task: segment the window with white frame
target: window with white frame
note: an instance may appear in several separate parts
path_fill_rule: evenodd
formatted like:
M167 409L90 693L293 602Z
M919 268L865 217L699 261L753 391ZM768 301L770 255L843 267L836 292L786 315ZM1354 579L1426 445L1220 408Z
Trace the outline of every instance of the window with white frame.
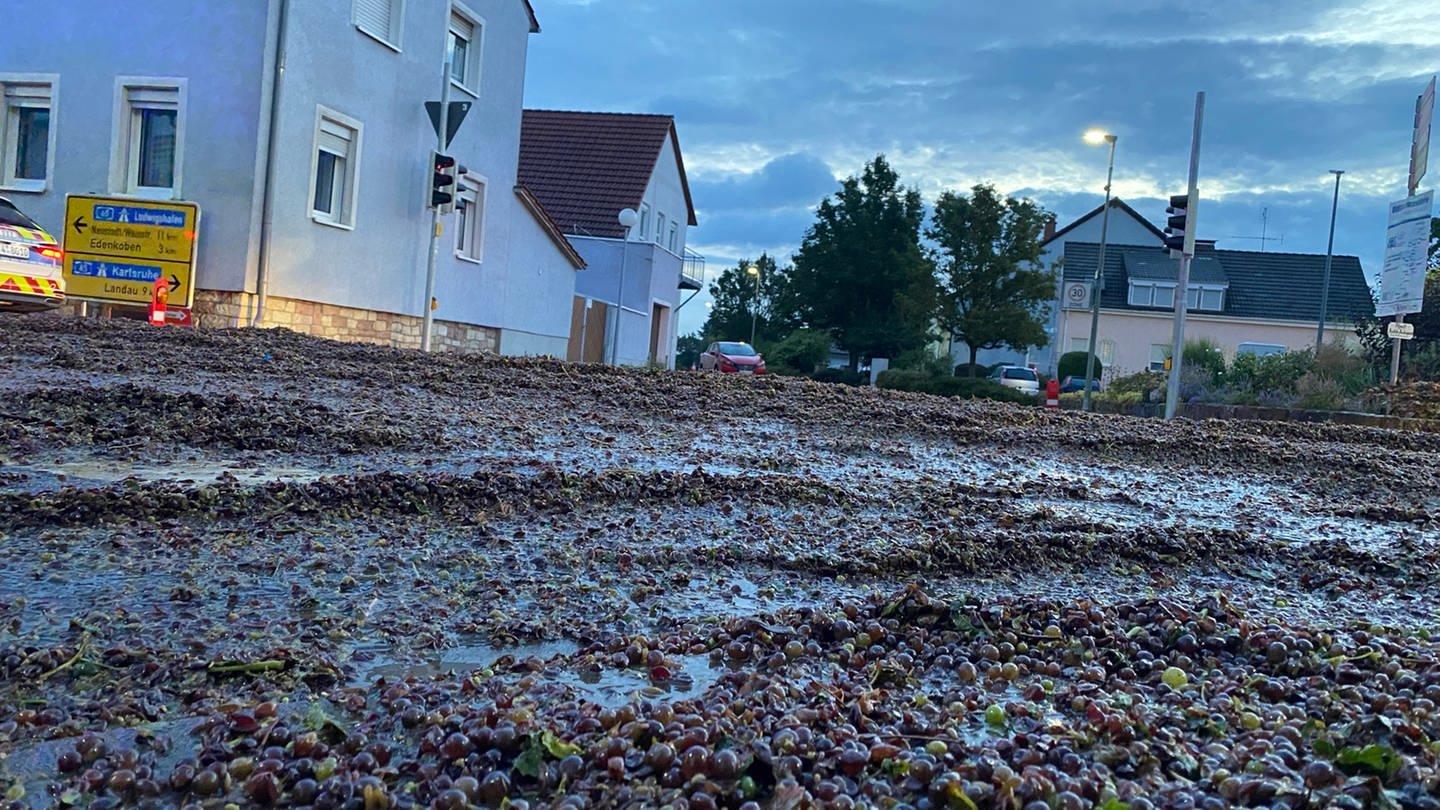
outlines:
M481 58L483 47L483 20L463 5L457 3L452 5L449 24L447 54L450 62L451 79L459 87L473 94L478 94L480 86Z
M668 238L668 249L673 253L677 252L678 225L676 223L672 222L670 226Z
M656 220L656 226L654 234L654 242L657 244L662 244L664 232L666 227L666 216L662 213L657 213Z
M1088 338L1080 337L1071 337L1069 344L1069 352L1088 352L1089 344Z
M114 142L112 146L112 187L117 191L154 198L180 197L185 135L186 83L184 79L119 78L117 82L117 107Z
M1200 285L1187 286L1186 309L1194 311L1211 311L1218 312L1223 310L1224 286Z
M48 179L55 134L52 115L55 83L52 76L43 80L32 80L28 77L0 77L0 100L4 101L0 113L0 187L24 191L44 191Z
M319 106L317 113L311 187L311 216L316 222L343 227L353 227L355 222L355 207L361 140L361 126L359 122L332 110Z
M1168 344L1150 344L1150 350L1149 363L1148 367L1150 371L1161 371L1165 370L1165 364L1166 360L1170 355L1172 347Z
M458 258L478 262L483 259L483 244L486 184L483 179L468 175L461 182L459 195L456 202L455 243L455 253Z
M1173 308L1175 283L1156 282L1130 281L1128 302L1132 306Z
M640 210L638 239L643 240L648 239L651 209L649 203L642 203Z
M404 0L354 0L352 17L354 25L361 31L396 50L401 48L401 25L404 14Z
M1100 340L1098 356L1101 362L1106 368L1112 364L1115 347L1115 341L1110 339Z

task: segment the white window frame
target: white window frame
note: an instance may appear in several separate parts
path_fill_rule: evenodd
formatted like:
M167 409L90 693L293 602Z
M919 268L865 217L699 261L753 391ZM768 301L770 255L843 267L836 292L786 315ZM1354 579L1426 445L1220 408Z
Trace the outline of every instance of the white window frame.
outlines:
M1214 285L1190 285L1187 289L1186 307L1188 311L1203 311L1218 312L1223 310L1225 287ZM1202 306L1208 296L1214 301L1214 306Z
M1152 371L1164 371L1164 359L1169 355L1173 347L1169 344L1151 344L1150 346L1150 351L1147 370Z
M116 78L112 133L110 177L110 192L150 199L181 199L183 194L183 177L188 99L188 79L167 77L121 76ZM139 186L140 156L138 146L141 112L147 109L172 109L176 112L174 157L171 187Z
M656 225L654 233L654 243L658 245L662 243L663 235L666 225L667 219L663 213L657 212L656 217Z
M638 238L643 241L648 239L651 209L649 203L642 203L640 209Z
M468 172L460 181L457 202L464 206L457 204L455 228L456 232L456 244L454 248L454 256L461 261L477 264L483 264L485 242L484 237L485 218L489 183L487 178ZM469 240L468 246L462 249L459 243L462 236L468 236ZM470 208L476 209L478 213L471 213Z
M1088 352L1089 346L1089 339L1086 337L1070 337L1068 352Z
M458 80L454 78L452 65L451 85L470 95L478 98L481 85L485 35L487 26L485 19L461 2L452 2L448 26L445 53L448 59L449 51L449 39L452 34L463 34L462 26L468 26L470 29L463 69L463 79Z
M667 246L670 252L678 254L677 247L678 223L671 221L668 237L668 244Z
M311 219L318 224L352 231L355 226L363 140L363 126L360 121L323 105L317 105L312 139L309 187L306 202ZM322 144L334 138L344 139L347 133L349 137L344 162L344 188L341 194L339 215L318 210L314 205ZM339 148L323 150L334 154Z
M1098 356L1103 366L1107 368L1111 366L1116 346L1114 339L1101 339L1099 346L1099 351Z
M390 5L390 31L382 32L369 29L360 18L359 8L360 0L352 0L352 23L357 30L397 53L402 52L403 28L405 13L406 0L383 0Z
M1131 281L1128 292L1127 301L1130 306L1139 307L1173 309L1175 284L1167 282L1137 281Z
M59 74L0 73L0 190L39 193L45 191L54 175L54 164L57 140L57 119L59 84ZM18 157L19 109L46 109L48 113L48 128L46 141L45 176L38 179L17 177ZM29 88L31 92L11 98L12 88Z

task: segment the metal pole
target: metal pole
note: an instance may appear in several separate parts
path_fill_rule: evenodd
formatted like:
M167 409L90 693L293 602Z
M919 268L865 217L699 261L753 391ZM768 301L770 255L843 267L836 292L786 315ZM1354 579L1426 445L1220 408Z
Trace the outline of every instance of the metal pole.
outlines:
M1183 252L1178 266L1172 351L1172 365L1167 388L1165 419L1173 419L1177 412L1183 353L1184 332L1190 261L1193 253ZM1198 219L1198 172L1205 94L1201 91L1196 94L1188 186L1189 200L1187 206L1187 244L1192 246Z
M1112 186L1115 151L1118 137L1112 134L1104 136L1110 145L1106 183L1104 191L1104 202L1102 206L1102 227L1096 269L1092 285L1091 298L1091 318L1084 389L1082 400L1082 411L1091 411L1092 381L1095 377L1095 363L1100 301L1108 233L1108 217Z
M622 262L620 271L615 318L615 328L611 344L611 352L610 365L618 365L618 353L623 315L623 296L628 257L628 246L630 227L626 227L622 247Z
M432 306L441 230L441 218L439 207L432 205L432 212L429 255L427 265L425 292L422 307L421 351L430 352L433 321ZM448 147L446 136L448 132L448 106L450 95L452 61L448 57L444 63L436 151L444 155ZM427 196L433 186L434 165L427 171ZM451 191L452 195L459 194L458 182Z
M1326 322L1328 313L1328 300L1330 287L1333 253L1333 244L1338 204L1338 195L1341 177L1343 170L1330 170L1335 176L1335 184L1326 257L1323 274L1320 309L1315 350L1317 357L1322 348Z

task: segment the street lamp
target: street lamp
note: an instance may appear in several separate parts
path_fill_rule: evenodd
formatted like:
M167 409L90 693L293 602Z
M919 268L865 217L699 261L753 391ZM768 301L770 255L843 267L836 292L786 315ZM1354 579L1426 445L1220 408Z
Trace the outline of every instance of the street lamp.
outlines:
M615 319L615 327L612 339L610 365L618 365L618 355L620 340L621 324L623 317L623 296L627 262L628 258L628 245L631 228L638 222L638 215L636 211L627 207L618 212L617 221L624 229L624 242L622 248L622 262L619 275Z
M1333 253L1333 244L1341 176L1344 170L1329 170L1335 177L1334 195L1332 201L1332 213L1329 231L1329 238L1323 274L1319 320L1315 350L1317 357L1322 348L1327 315Z
M755 294L751 304L752 314L752 329L750 339L750 344L753 348L755 344L756 330L762 276L760 267L756 263L747 267L747 273L755 277Z
M1101 130L1091 130L1083 136L1087 143L1095 144L1108 143L1110 147L1102 213L1102 225L1097 262L1091 293L1091 319L1082 407L1084 411L1091 411L1092 385L1094 373L1101 289L1103 277L1108 229L1109 202L1111 195L1115 152L1117 136Z

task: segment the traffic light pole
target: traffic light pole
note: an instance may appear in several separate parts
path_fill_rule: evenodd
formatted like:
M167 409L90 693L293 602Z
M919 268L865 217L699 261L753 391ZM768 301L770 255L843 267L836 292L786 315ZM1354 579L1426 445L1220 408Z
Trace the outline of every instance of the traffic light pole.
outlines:
M1175 417L1178 404L1183 353L1184 331L1190 263L1194 253L1194 240L1198 215L1198 172L1205 94L1201 90L1196 95L1188 184L1188 198L1185 242L1178 264L1175 309L1171 357L1172 361L1166 396L1165 419L1169 420Z
M438 206L431 204L432 214L424 298L422 305L421 351L428 353L431 349L431 339L433 324L433 308L435 279L441 231L441 214ZM441 99L437 132L437 154L445 154L447 149L448 114L451 78L451 60L447 57L443 70ZM426 170L426 194L428 200L433 184L434 165Z

